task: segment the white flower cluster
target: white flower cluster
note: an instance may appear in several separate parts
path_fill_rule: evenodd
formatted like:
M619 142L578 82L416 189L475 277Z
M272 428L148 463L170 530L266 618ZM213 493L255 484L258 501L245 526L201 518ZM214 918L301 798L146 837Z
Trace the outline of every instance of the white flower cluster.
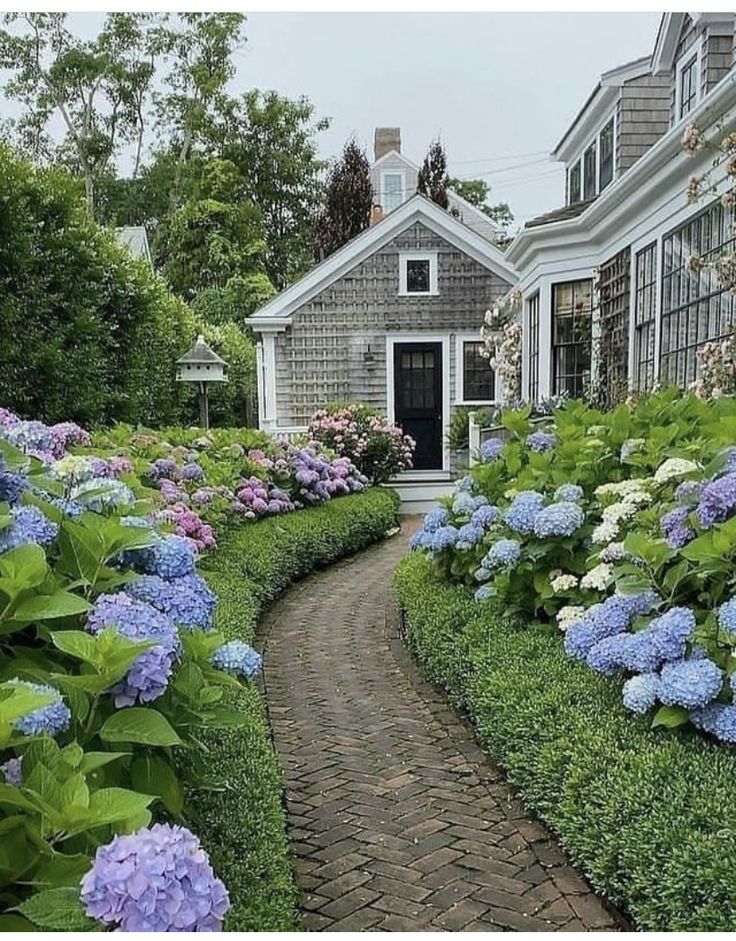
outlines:
M654 481L659 484L668 482L670 480L685 476L700 469L698 464L691 460L680 458L668 458L659 466L654 475Z
M641 438L636 438L632 439L628 439L621 444L620 457L621 462L626 461L631 455L640 451L645 445L645 439Z
M705 344L695 352L698 360L700 376L689 387L702 399L713 399L736 393L736 338L732 335L722 341L714 341Z
M589 571L583 576L580 582L580 587L584 589L591 589L600 591L604 591L608 586L612 577L613 567L610 563L601 563Z
M594 543L601 544L608 544L617 538L620 533L621 524L635 515L639 507L649 504L652 500L652 496L648 489L649 484L647 480L633 479L614 483L610 483L599 486L595 492L595 496L604 506L602 513L602 521L594 530L591 537Z
M585 606L575 605L569 605L561 608L556 616L557 623L560 630L565 631L574 623L582 618L586 611Z
M578 586L578 578L573 574L557 572L551 573L550 582L553 593L558 594L568 591Z
M502 382L504 404L511 404L517 402L521 396L522 338L522 327L518 319L518 313L521 303L521 293L515 290L499 304L486 311L480 333L484 346L483 354Z

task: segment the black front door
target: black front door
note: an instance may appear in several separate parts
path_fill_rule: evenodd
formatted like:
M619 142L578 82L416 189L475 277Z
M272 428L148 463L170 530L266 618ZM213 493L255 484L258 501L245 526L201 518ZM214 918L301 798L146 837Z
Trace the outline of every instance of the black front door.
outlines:
M442 469L443 460L442 433L442 349L441 343L403 343L394 345L394 384L395 422L417 442L412 466L418 470L433 470Z

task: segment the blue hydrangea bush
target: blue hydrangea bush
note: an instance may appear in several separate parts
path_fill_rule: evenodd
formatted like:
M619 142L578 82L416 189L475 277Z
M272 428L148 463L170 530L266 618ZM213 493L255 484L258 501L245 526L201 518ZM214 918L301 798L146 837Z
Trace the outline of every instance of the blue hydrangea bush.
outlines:
M621 679L623 704L634 713L650 715L654 725L670 728L688 724L724 743L736 743L736 654L736 584L732 576L736 549L736 401L726 398L709 402L668 389L604 414L579 402L564 403L541 425L530 422L530 409L505 412L503 437L483 442L470 474L458 481L453 495L428 514L412 541L413 548L429 555L441 576L471 586L478 602L496 604L560 631L566 653L600 674Z
M244 717L225 702L228 688L254 678L261 668L260 656L244 643L226 642L213 628L216 598L198 572L199 540L172 531L154 512L159 502L150 480L140 480L127 456L71 453L69 448L90 448L89 435L72 423L49 426L0 410L0 701L0 887L0 923L8 930L220 931L229 906L228 894L196 836L185 827L186 796L172 760L175 750L195 746L203 729L237 727ZM190 462L183 471L187 479L201 480ZM155 822L164 813L178 825Z

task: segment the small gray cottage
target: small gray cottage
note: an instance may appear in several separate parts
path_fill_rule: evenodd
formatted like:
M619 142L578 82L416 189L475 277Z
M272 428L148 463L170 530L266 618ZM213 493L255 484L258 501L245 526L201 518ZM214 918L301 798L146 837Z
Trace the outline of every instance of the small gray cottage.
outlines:
M313 412L334 401L356 401L378 407L416 439L415 468L407 477L425 485L450 480L450 457L445 437L452 412L457 406L488 404L498 399L495 376L480 352L479 329L486 309L515 286L516 272L494 244L451 214L417 194L386 215L256 312L248 321L260 338L258 347L259 425L272 433L293 434L304 431Z

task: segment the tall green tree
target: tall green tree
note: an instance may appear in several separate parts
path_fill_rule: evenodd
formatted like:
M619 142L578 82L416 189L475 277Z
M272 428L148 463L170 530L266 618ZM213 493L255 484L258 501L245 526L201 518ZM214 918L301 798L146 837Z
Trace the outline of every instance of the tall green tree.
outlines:
M491 204L489 200L490 194L490 187L487 182L482 179L466 179L450 178L448 182L449 188L474 206L478 208L505 231L512 224L514 217L508 203Z
M330 168L327 180L322 211L316 220L314 234L314 253L317 261L323 260L368 227L373 200L373 191L370 175L370 165L365 153L353 138L346 143L340 158Z
M447 158L444 148L438 139L431 143L418 174L418 180L417 191L444 209L448 209L449 202L447 191L449 180L447 170Z
M134 174L141 160L148 102L157 57L163 50L162 17L144 14L109 13L99 35L90 41L82 41L68 30L66 13L7 13L2 19L5 29L0 30L0 67L9 70L11 76L4 86L5 95L21 104L23 110L14 125L15 134L25 150L35 156L52 154L78 171L84 181L87 204L91 213L96 213L96 185L107 174L124 145L134 145ZM61 117L65 134L60 146L54 147L49 135L49 123L55 115Z

